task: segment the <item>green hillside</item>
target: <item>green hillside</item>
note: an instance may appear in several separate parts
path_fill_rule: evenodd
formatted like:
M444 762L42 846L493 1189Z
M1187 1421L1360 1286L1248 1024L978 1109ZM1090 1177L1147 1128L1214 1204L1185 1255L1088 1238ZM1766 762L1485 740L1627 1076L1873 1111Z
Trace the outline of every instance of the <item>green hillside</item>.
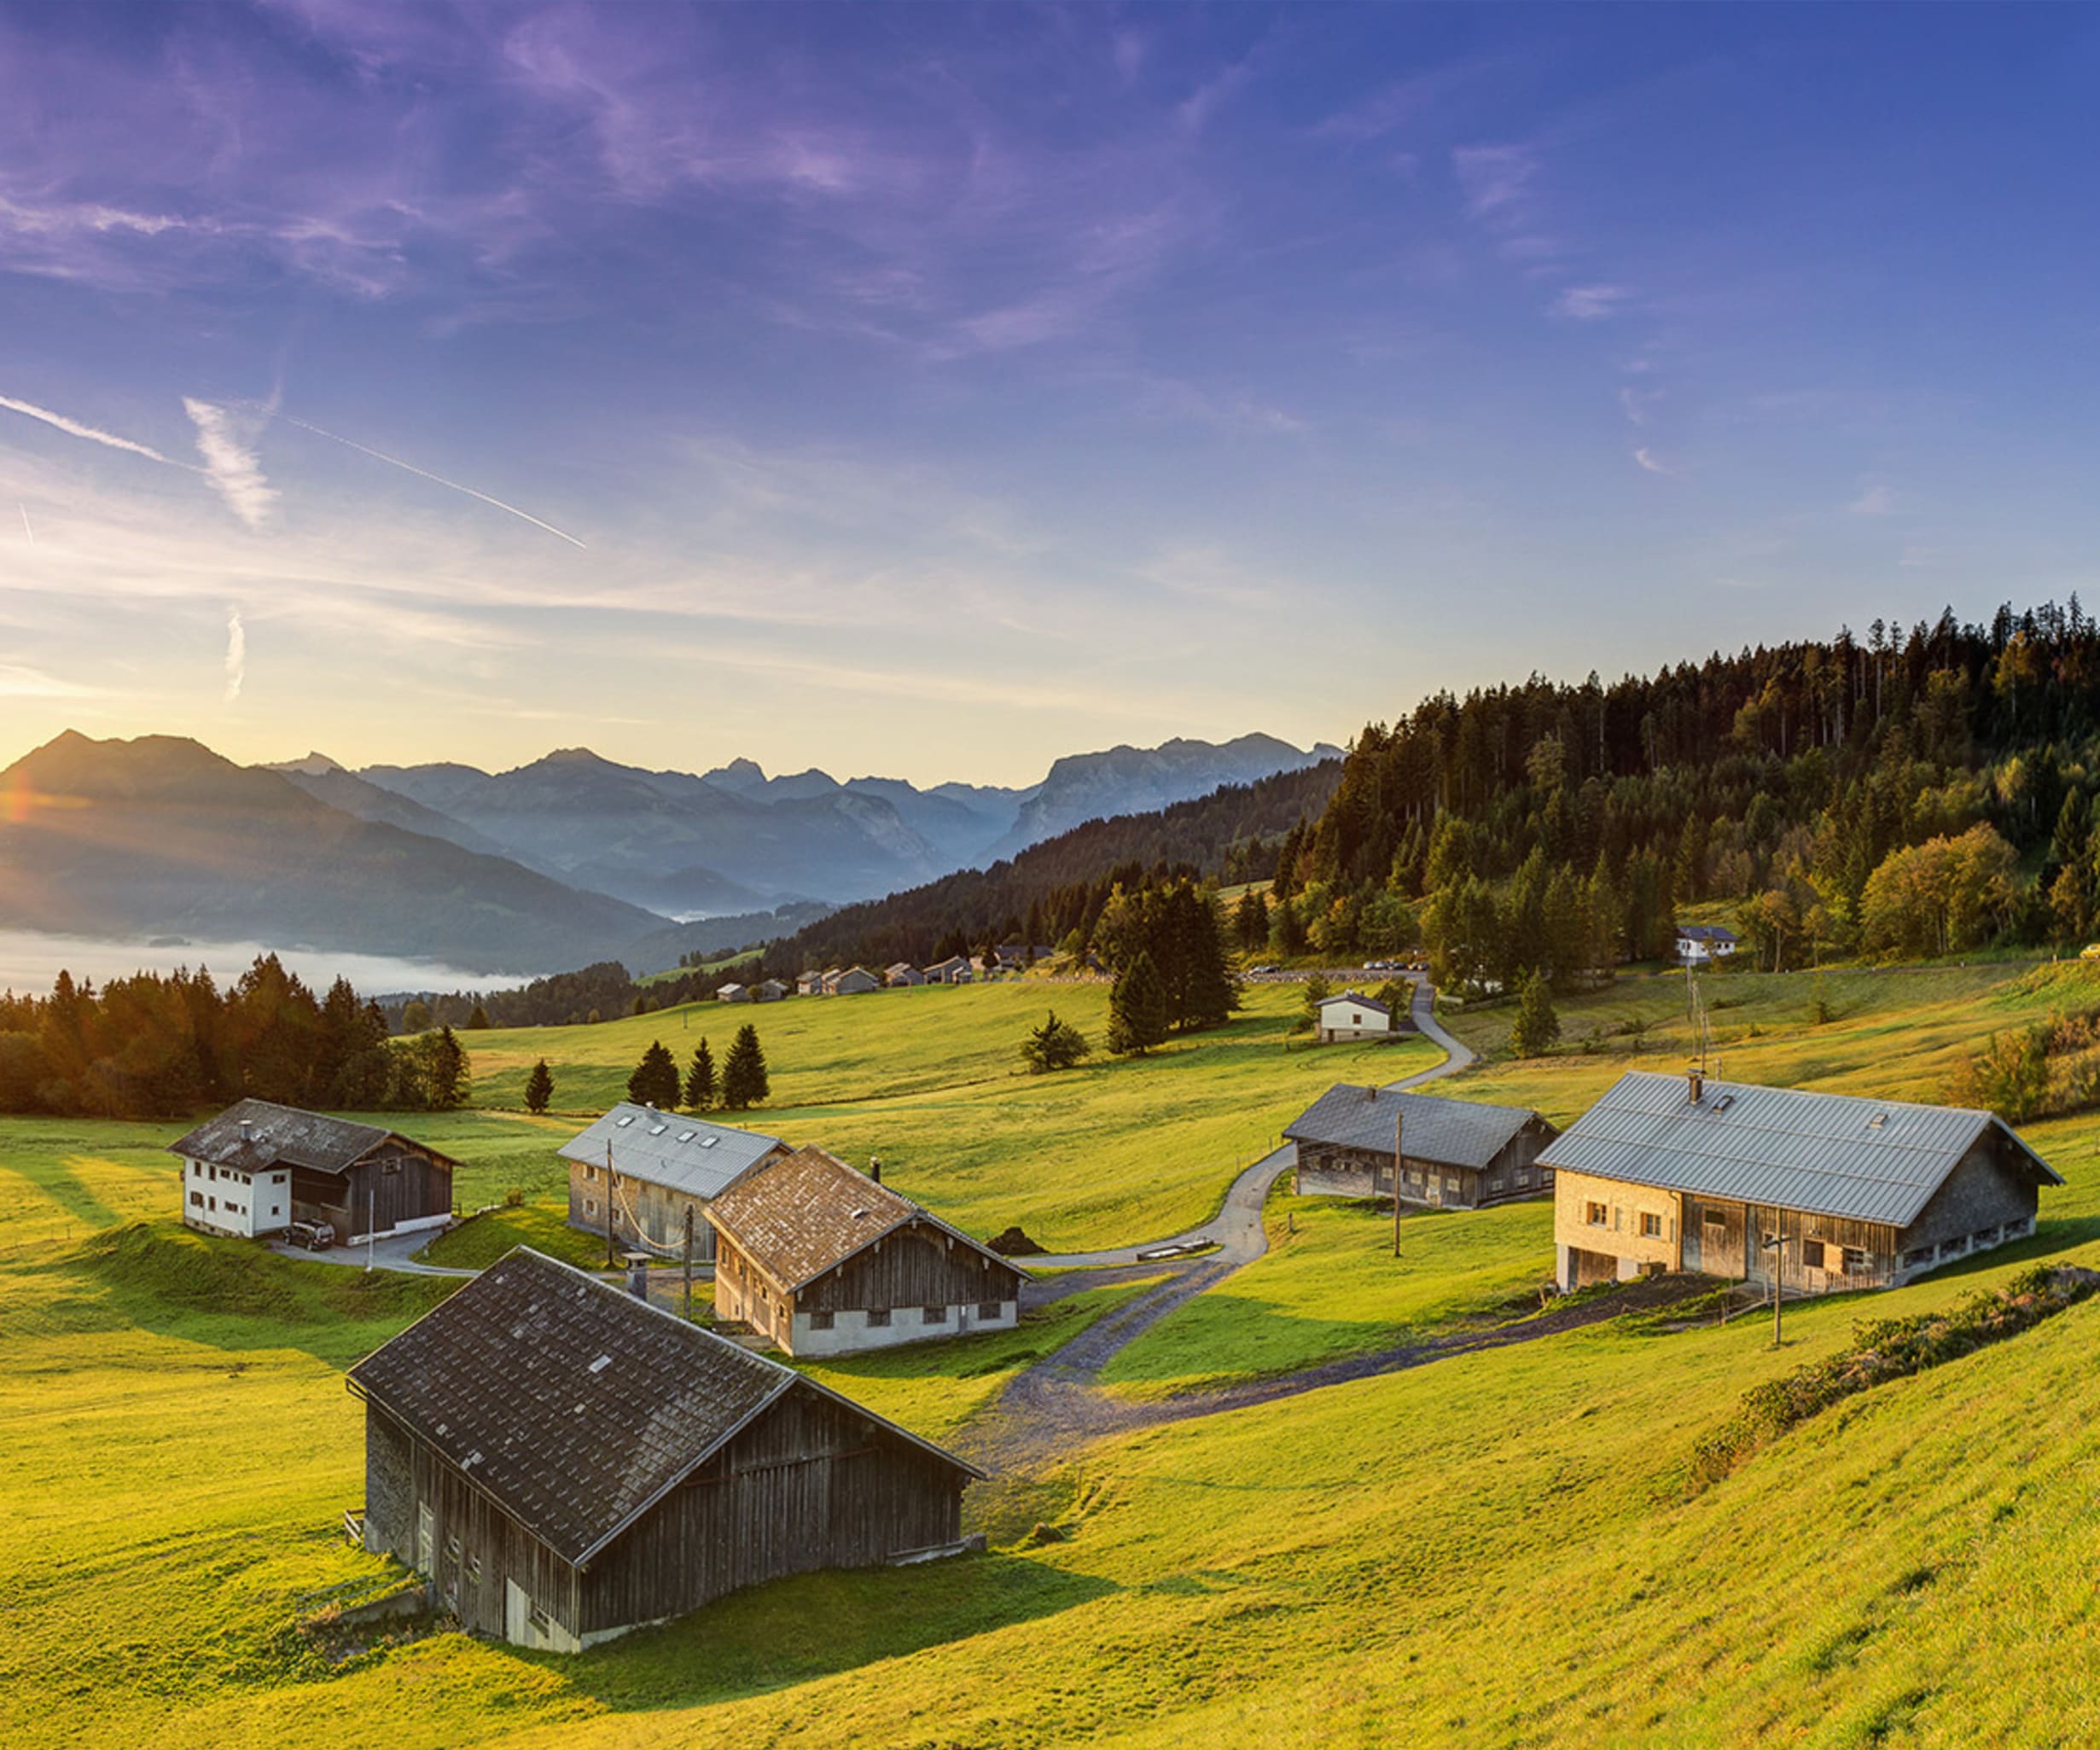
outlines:
M328 1664L295 1625L384 1584L384 1566L342 1546L336 1521L363 1494L360 1421L340 1372L445 1287L375 1278L183 1235L166 1218L172 1182L140 1126L10 1124L0 1136L8 1206L44 1236L0 1258L0 1417L10 1452L0 1555L0 1740L26 1747L149 1735L157 1746L792 1746L1648 1745L2085 1743L2100 1732L2091 1538L2100 1455L2100 1307L2089 1302L2014 1340L1847 1400L1693 1497L1688 1456L1753 1385L1846 1346L1859 1319L1945 1306L2044 1256L2100 1265L2100 1121L2087 1114L2028 1129L2070 1183L2046 1195L2037 1238L1890 1294L1789 1307L1783 1352L1763 1320L1627 1318L1100 1442L1038 1476L999 1477L970 1497L994 1549L984 1558L782 1583L573 1659L442 1635ZM1280 1246L1119 1357L1116 1390L1142 1397L1501 1317L1549 1267L1544 1206L1408 1219L1396 1267L1389 1223L1336 1204L1277 1201ZM1728 1073L1926 1095L1992 1032L2096 998L2085 971L1997 968L1832 979L1830 1022L1806 1024L1807 980L1718 980ZM981 1113L1033 1085L999 1073L965 1013L918 1000L809 1004L794 1090L811 1138L937 1103ZM977 1410L1027 1356L1135 1288L1091 1290L1032 1332L826 1366L826 1381L942 1436ZM1673 1066L1671 980L1562 1005L1568 1035L1655 1009L1641 1049L1486 1066L1446 1085L1567 1113L1629 1062ZM1240 1029L1127 1078L1188 1094L1190 1112L1357 1073L1342 1051L1283 1054L1260 1009ZM1100 1195L1089 1154L1011 1148L957 1183L982 1201ZM440 1121L478 1183L497 1184L561 1127L482 1112ZM913 1016L859 1041L830 1107L811 1099L821 1048L858 1014ZM1117 1137L1122 1066L1071 1084L1073 1121ZM961 994L1009 1032L1028 992ZM1491 1046L1507 1028L1506 1009L1460 1023ZM902 1043L926 1013L949 1043ZM1114 1203L1097 1201L1091 1232L1115 1226Z

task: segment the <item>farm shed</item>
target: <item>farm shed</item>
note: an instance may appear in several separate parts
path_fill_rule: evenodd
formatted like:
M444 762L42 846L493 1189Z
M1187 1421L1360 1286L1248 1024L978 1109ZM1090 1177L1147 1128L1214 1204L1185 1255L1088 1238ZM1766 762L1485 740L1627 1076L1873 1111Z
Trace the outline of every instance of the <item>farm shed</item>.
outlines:
M713 1257L713 1231L703 1218L709 1202L757 1163L787 1150L778 1138L630 1102L620 1102L557 1151L569 1166L569 1226L603 1235L609 1210L614 1242L666 1251L682 1247L689 1210L694 1226L695 1259Z
M1540 1160L1556 1171L1556 1276L1564 1289L1668 1269L1770 1285L1777 1273L1785 1293L1815 1294L1899 1285L1949 1260L2025 1237L2033 1232L2040 1188L2064 1181L2003 1121L1986 1112L1711 1080L1695 1070L1686 1076L1631 1071L1552 1143Z
M451 1217L453 1159L395 1131L249 1098L236 1104L167 1147L183 1160L183 1223L207 1232L254 1236L283 1230L294 1219L333 1224L340 1243L441 1226Z
M350 1371L347 1387L366 1404L365 1547L391 1555L427 1576L464 1628L530 1648L569 1652L680 1614L748 1584L820 1568L871 1566L959 1547L961 1492L978 1470L803 1376L542 1254L518 1247Z
M1355 1084L1336 1084L1283 1132L1297 1148L1297 1194L1367 1197L1393 1195L1397 1141L1400 1154L1399 1201L1429 1206L1472 1208L1534 1195L1552 1186L1552 1172L1537 1165L1541 1152L1557 1132L1537 1111Z
M1024 1271L977 1241L821 1148L804 1148L747 1174L708 1207L707 1217L718 1233L717 1313L749 1324L791 1355L830 1355L1015 1325Z
M791 994L789 988L785 983L777 979L769 979L750 987L752 1000L761 1003L782 1000Z
M754 999L750 988L742 983L733 981L722 985L716 992L717 1001L727 1003L748 1003Z

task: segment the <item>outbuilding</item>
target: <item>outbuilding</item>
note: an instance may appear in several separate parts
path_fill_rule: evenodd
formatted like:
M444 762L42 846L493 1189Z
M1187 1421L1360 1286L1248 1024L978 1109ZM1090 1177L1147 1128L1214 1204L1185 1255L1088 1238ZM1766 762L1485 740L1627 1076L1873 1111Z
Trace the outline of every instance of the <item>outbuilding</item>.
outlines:
M569 1226L594 1234L611 1233L613 1243L667 1253L682 1248L689 1217L696 1259L713 1257L713 1231L704 1218L708 1204L753 1166L788 1149L779 1138L631 1102L620 1102L557 1151L569 1169Z
M1301 1195L1329 1195L1360 1198L1393 1196L1397 1184L1399 1201L1427 1207L1474 1208L1537 1195L1552 1187L1552 1172L1538 1165L1540 1154L1558 1132L1535 1110L1353 1084L1337 1084L1283 1130L1283 1136L1296 1145L1295 1191Z
M1556 1170L1556 1276L1564 1289L1662 1270L1686 1270L1810 1294L1900 1285L1945 1263L2031 1235L2042 1188L2063 1179L2001 1119L1984 1111L1712 1080L1696 1069L1684 1076L1631 1071L1545 1149L1539 1162Z
M364 1544L417 1570L464 1629L527 1648L571 1653L774 1578L823 1568L870 1567L959 1549L961 1493L981 1471L800 1374L533 1251L518 1247L349 1371L348 1387L367 1406Z
M885 975L886 983L892 987L922 986L927 981L926 976L908 962L899 962L887 968Z
M167 1146L183 1161L183 1223L205 1232L252 1236L282 1230L294 1219L333 1226L339 1244L439 1227L451 1218L453 1159L396 1131L255 1099L247 1098Z
M829 1355L1015 1326L1026 1272L978 1241L821 1148L804 1148L748 1172L709 1206L707 1218L717 1231L716 1310L719 1316L745 1323L794 1356Z
M865 968L856 965L836 974L829 980L828 990L829 994L840 996L864 994L879 990L882 987L882 980Z
M761 1003L782 1000L790 994L789 987L783 982L777 979L768 979L750 987L752 1000Z
M753 1000L753 995L749 988L742 983L732 981L718 987L716 995L718 1001L728 1003L747 1003Z

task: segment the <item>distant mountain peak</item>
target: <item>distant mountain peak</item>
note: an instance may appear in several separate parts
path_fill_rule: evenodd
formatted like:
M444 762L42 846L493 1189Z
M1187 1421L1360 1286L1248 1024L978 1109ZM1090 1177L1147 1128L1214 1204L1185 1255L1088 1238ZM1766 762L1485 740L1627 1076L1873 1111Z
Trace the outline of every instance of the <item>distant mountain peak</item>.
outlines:
M330 757L315 750L300 759L269 764L266 768L278 772L308 776L322 776L334 772L346 771L347 768Z

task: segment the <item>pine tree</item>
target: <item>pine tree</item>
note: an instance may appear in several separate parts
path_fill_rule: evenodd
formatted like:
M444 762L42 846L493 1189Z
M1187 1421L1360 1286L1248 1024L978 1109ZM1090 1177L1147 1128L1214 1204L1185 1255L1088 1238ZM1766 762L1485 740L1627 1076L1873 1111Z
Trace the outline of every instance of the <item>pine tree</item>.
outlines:
M695 1049L685 1083L684 1103L687 1108L697 1112L704 1112L714 1105L718 1091L717 1072L709 1043L704 1035Z
M1141 951L1118 977L1111 991L1108 1032L1108 1049L1117 1055L1140 1055L1164 1042L1167 1033L1166 992L1149 954Z
M554 1093L554 1081L546 1061L543 1058L537 1061L526 1083L524 1096L526 1109L534 1114L543 1113L547 1110Z
M677 1107L680 1090L680 1078L674 1058L660 1041L653 1041L627 1082L627 1090L630 1100L665 1110Z
M1268 909L1258 890L1250 887L1242 897L1235 913L1235 928L1241 948L1247 952L1259 951L1266 945L1269 937Z
M470 1067L468 1055L449 1025L440 1027L430 1052L428 1070L428 1096L433 1110L453 1110L464 1104L470 1090Z
M1044 1026L1032 1031L1019 1049L1032 1073L1040 1073L1071 1068L1089 1055L1091 1048L1085 1038L1075 1027L1059 1020L1053 1010L1049 1012Z
M764 1053L755 1027L748 1022L739 1031L725 1061L721 1078L722 1102L725 1108L740 1110L764 1103L770 1096L770 1082Z
M1511 1049L1520 1058L1544 1055L1560 1036L1560 1024L1552 1003L1550 986L1545 978L1535 972L1525 976L1520 991L1518 1011L1510 1032Z
M484 1005L478 998L474 1004L470 1015L465 1025L468 1030L479 1031L491 1030L492 1022Z

